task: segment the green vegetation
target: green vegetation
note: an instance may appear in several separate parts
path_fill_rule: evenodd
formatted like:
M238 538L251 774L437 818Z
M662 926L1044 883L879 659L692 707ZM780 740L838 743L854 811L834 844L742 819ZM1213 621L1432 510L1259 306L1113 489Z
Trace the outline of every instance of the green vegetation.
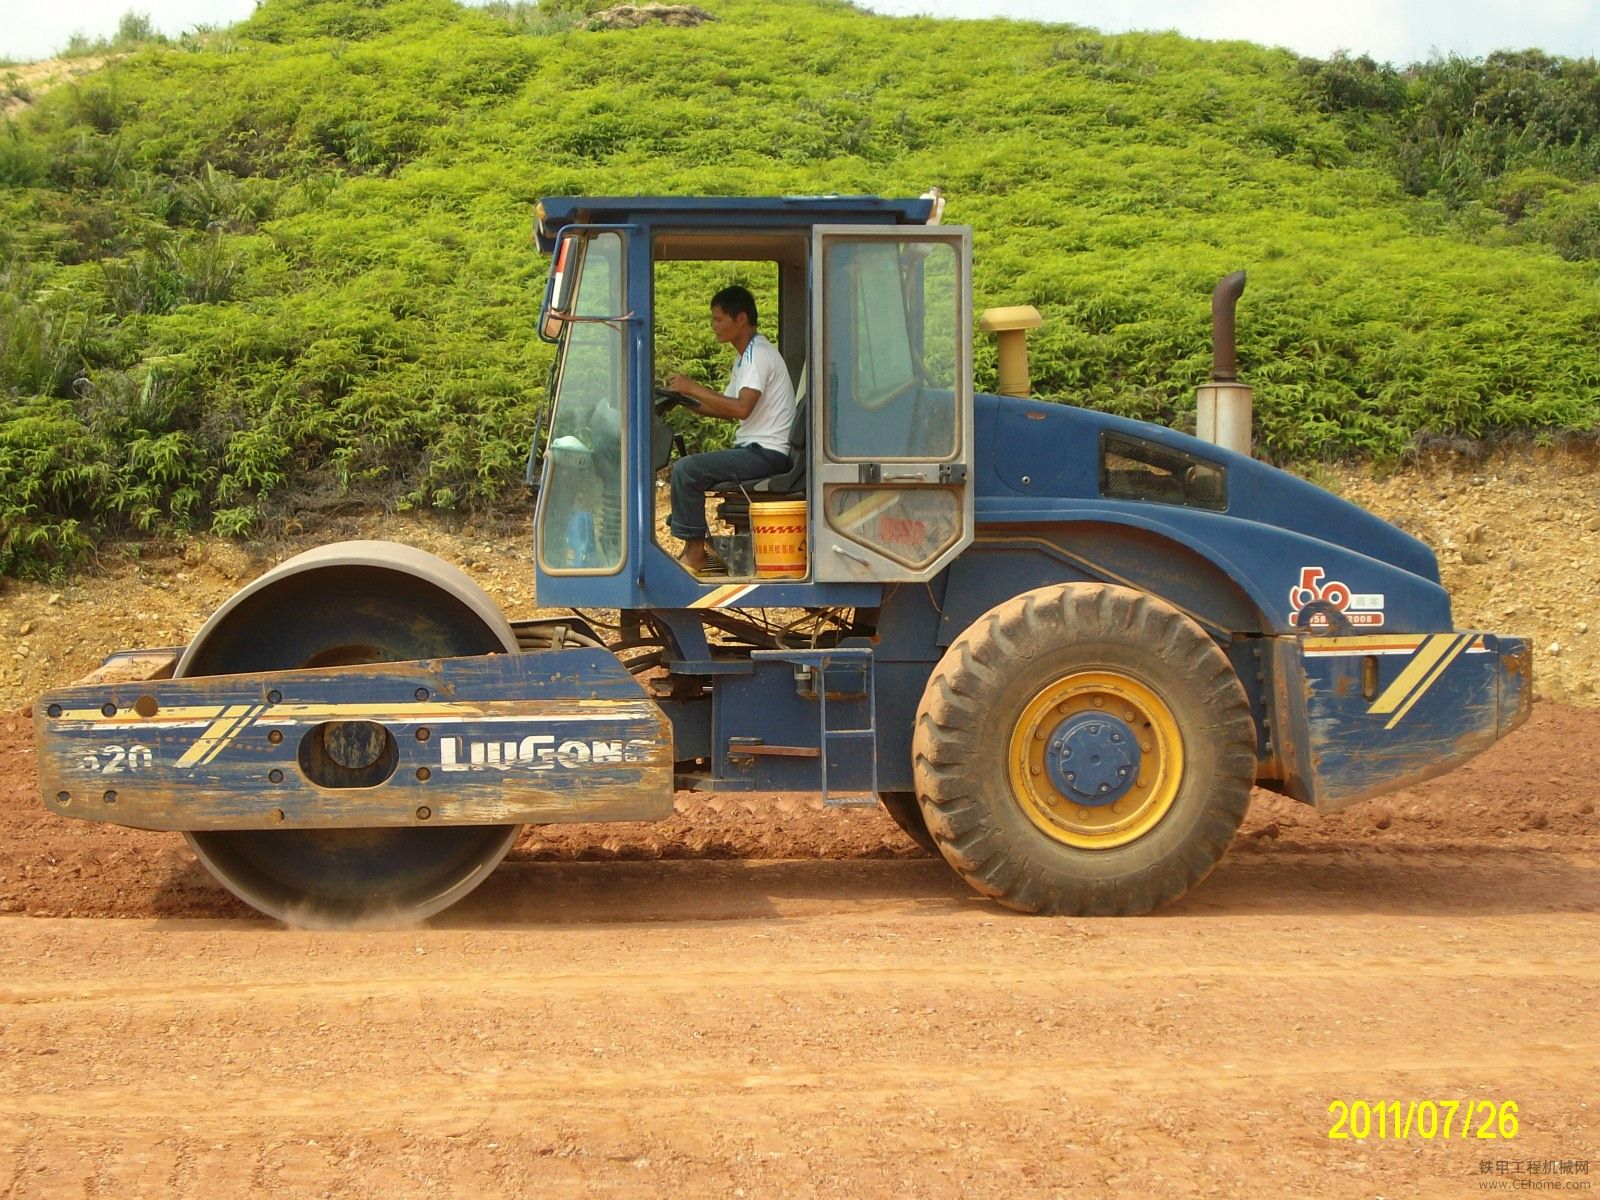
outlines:
M92 38L82 31L73 33L60 53L60 57L68 59L127 52L145 45L169 45L169 40L156 31L148 13L130 10L120 18L117 31L112 37Z
M450 0L266 0L247 22L165 44L125 20L131 50L107 69L45 94L0 134L0 573L50 572L109 532L203 527L245 535L291 512L345 496L403 506L486 506L514 489L544 397L550 350L533 336L546 264L529 243L533 204L543 194L866 192L905 195L939 184L951 197L946 219L975 226L978 306L1033 302L1047 317L1032 343L1038 393L1182 426L1209 365L1209 288L1231 268L1251 271L1241 311L1241 359L1257 391L1259 445L1279 462L1399 453L1420 434L1591 433L1600 412L1600 121L1595 64L1526 54L1392 70L1361 60L1308 61L1241 43L1199 43L1171 35L1104 36L1067 26L881 18L831 0L702 0L716 19L695 28L598 29L584 0L463 9ZM716 270L682 268L663 278L659 366L725 371L702 314ZM980 341L979 386L993 386L992 347Z

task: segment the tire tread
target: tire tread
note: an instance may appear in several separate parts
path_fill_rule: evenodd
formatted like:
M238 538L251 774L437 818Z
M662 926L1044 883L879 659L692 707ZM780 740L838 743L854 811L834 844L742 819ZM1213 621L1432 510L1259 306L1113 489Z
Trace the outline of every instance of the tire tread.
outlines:
M1224 854L1244 816L1255 774L1256 730L1244 690L1226 656L1194 621L1156 597L1115 585L1062 584L1026 592L991 609L954 640L928 680L913 734L913 759L917 791L931 840L975 890L1015 909L1066 915L1136 915L1175 901L1208 875ZM983 742L984 717L998 701L1009 676L1062 645L1082 641L1152 647L1177 676L1186 677L1199 699L1205 716L1184 730L1208 742L1215 765L1204 808L1178 848L1115 877L1069 871L1048 860L1061 854L1036 854L997 809L1011 801L1001 756ZM1027 831L1042 844L1052 840L1029 825Z

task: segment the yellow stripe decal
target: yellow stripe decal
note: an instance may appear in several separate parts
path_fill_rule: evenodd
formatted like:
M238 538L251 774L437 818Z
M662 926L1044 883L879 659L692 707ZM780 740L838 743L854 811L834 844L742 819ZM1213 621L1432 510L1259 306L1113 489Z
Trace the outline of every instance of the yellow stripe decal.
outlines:
M689 608L720 608L728 605L752 591L758 584L734 584L720 587L691 603Z
M240 721L250 713L252 705L237 705L226 708L222 716L210 724L205 731L196 741L177 761L175 765L181 767L197 765L209 756L217 742L236 727Z
M729 585L724 585L717 588L692 602L689 607L694 608L716 607L721 598L731 593L734 588Z
M270 721L275 724L295 725L325 720L375 719L401 723L423 720L481 722L508 721L545 722L590 720L646 711L634 701L613 699L587 700L565 698L560 701L491 700L442 704L331 703L315 704L280 704L272 707Z
M262 703L250 708L245 715L235 722L233 726L219 738L215 746L201 761L201 765L209 764L242 732L253 724L256 717L262 713L267 706Z
M1333 654L1410 653L1425 641L1428 635L1359 635L1344 637L1306 637L1303 642L1304 652L1312 654Z
M456 717L468 717L485 712L496 703L491 701L477 702L391 703L378 702L324 703L282 703L272 706L273 719L294 720L300 718L340 718L349 719L372 716L388 716L395 720Z
M1469 636L1460 638L1450 647L1449 651L1422 683L1396 712L1385 726L1386 730L1393 729L1471 643L1473 639Z
M1368 711L1375 716L1392 713L1438 662L1458 639L1453 634L1431 635L1419 648L1411 661L1395 680L1380 694Z
M64 711L56 721L92 722L112 727L124 725L160 724L166 722L201 720L209 721L219 717L223 711L221 706L214 704L191 706L171 706L161 708L156 717L144 718L122 715L111 718L106 718L100 708L70 709ZM124 705L119 714L131 713L131 706Z

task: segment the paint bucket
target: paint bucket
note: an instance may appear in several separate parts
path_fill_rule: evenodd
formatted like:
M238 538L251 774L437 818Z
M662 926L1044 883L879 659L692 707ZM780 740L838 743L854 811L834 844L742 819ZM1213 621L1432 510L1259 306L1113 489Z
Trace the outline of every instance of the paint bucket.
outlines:
M807 502L803 500L751 503L750 508L750 524L754 542L757 579L803 579L807 573Z

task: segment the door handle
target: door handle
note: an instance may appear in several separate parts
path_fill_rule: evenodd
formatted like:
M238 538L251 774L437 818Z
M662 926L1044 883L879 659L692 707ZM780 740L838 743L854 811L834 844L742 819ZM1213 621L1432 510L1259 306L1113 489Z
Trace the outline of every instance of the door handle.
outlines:
M868 560L856 554L842 548L836 545L831 547L834 553L838 554L864 567L870 568L871 564Z

